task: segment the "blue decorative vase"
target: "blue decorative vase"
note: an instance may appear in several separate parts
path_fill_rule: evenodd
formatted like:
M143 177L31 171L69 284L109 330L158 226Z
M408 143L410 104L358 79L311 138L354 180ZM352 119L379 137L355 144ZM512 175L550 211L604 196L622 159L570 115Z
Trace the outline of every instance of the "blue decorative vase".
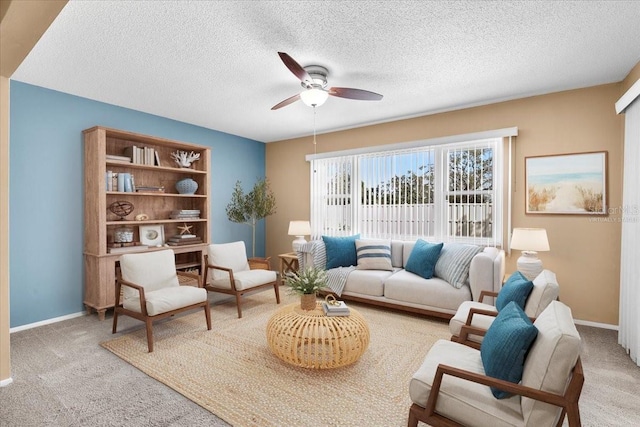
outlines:
M176 190L181 194L195 194L198 188L198 183L190 178L186 178L179 181L175 183Z

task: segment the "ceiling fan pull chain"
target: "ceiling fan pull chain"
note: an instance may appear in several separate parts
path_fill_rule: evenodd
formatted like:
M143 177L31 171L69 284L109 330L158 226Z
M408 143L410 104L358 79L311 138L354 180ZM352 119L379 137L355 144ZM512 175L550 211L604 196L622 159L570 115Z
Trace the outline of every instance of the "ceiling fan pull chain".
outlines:
M313 109L313 139L314 151L314 155L317 154L316 132L316 107L314 104Z

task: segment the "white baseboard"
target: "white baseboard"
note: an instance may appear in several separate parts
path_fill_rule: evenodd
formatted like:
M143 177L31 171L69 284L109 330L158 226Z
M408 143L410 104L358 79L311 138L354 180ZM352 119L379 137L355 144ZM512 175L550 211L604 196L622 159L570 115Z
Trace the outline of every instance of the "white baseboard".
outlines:
M0 380L0 387L4 387L10 385L13 381L11 377L8 378L3 380Z
M578 325L588 326L593 327L605 329L615 330L618 331L619 327L618 325L614 325L596 322L586 321L582 320L574 319L574 323Z
M81 312L67 315L49 319L42 321L20 326L12 328L10 328L10 333L12 333L34 328L67 320L85 315L86 315L86 310Z

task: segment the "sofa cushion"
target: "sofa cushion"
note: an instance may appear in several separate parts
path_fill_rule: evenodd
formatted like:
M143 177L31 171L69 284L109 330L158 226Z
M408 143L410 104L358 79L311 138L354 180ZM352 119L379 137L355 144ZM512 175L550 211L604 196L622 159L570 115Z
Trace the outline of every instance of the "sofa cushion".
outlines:
M322 236L325 245L327 262L326 266L326 270L338 267L357 266L357 259L355 241L361 237L358 233L357 235L340 237Z
M426 279L405 270L400 270L386 279L384 283L384 296L389 299L433 308L445 312L453 314L461 303L471 298L471 293L468 286L458 289L452 287L448 283L441 279L434 277L430 279Z
M392 271L393 269L391 261L391 248L389 240L365 240L359 239L355 241L357 258L357 268L363 270L383 270Z
M349 273L348 279L343 289L343 293L354 293L371 296L380 297L384 295L384 281L393 274L391 271L383 270L355 270Z
M499 311L498 315L487 331L481 345L481 357L485 372L489 376L519 384L522 377L525 358L529 349L537 335L538 331L524 312L514 300ZM499 399L508 397L512 394L491 386L492 394Z
M403 268L404 264L403 255L404 242L401 240L391 240L391 260L393 268Z
M552 301L557 299L559 295L559 286L557 282L556 275L552 272L548 270L543 270L533 281L533 288L527 299L524 311L530 317L538 317L541 313Z
M443 246L443 243L433 244L418 238L415 244L407 262L405 266L405 269L410 272L418 275L426 279L433 277L435 266Z
M460 288L466 284L468 278L471 261L475 255L483 251L482 246L454 243L447 243L443 247L439 258L435 266L434 274L438 277L443 279L456 288Z
M498 311L502 310L506 305L513 301L516 302L519 307L524 310L525 304L530 293L533 287L533 283L529 280L520 272L516 270L509 278L503 286L496 299L496 307Z

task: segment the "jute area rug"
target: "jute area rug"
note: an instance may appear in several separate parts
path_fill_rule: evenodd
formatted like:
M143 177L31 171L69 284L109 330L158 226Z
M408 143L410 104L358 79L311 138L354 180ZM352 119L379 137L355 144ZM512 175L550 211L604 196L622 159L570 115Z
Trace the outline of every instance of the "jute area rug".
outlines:
M154 325L155 349L148 354L144 328L100 344L105 348L148 375L170 387L234 426L406 426L409 408L411 403L408 393L409 380L420 365L430 347L439 339L449 339L448 323L351 303L364 317L370 327L370 344L363 356L352 365L332 370L312 370L289 365L272 354L266 341L266 325L271 315L282 306L299 300L296 296L282 295L281 305L276 305L273 292L264 292L247 297L243 305L243 318L238 320L235 303L227 302L212 306L212 330L207 332L203 311L199 311Z

